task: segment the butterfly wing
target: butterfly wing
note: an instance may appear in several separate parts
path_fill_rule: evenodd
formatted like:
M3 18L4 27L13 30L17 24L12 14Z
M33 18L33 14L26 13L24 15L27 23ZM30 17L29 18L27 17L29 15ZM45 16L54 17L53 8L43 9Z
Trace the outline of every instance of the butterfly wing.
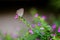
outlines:
M24 8L21 8L17 10L17 12L18 16L22 17L24 13Z

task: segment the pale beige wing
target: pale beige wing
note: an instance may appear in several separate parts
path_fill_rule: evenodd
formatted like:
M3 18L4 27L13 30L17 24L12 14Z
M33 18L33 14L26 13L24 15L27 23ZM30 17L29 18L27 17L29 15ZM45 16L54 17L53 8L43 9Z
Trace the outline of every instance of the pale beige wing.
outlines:
M24 13L24 8L21 8L17 10L17 12L18 16L22 17Z

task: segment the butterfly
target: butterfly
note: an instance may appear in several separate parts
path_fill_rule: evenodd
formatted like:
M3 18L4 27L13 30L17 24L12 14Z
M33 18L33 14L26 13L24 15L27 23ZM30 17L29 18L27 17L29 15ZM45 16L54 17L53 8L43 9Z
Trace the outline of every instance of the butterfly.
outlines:
M21 9L18 9L16 13L17 13L18 16L22 17L24 13L24 8L19 8Z

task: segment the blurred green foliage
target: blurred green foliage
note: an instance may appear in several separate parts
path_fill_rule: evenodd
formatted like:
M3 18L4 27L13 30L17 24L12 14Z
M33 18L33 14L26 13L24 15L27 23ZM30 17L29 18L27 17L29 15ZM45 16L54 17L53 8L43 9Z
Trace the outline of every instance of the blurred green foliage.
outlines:
M30 11L31 15L34 16L36 12L37 14L38 10L35 8L31 8Z
M55 12L59 12L60 8L60 0L49 0L49 4L48 4L50 9Z
M60 0L51 0L51 5L56 6L54 7L60 8Z

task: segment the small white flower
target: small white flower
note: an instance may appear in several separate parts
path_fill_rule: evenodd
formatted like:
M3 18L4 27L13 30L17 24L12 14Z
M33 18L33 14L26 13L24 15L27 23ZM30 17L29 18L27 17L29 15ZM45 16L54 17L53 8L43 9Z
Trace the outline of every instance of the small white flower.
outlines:
M51 27L49 24L48 27Z
M43 26L42 28L41 26L40 30L44 30Z
M22 17L24 13L24 9L22 8L20 9L18 9L16 13L17 13L18 16Z

